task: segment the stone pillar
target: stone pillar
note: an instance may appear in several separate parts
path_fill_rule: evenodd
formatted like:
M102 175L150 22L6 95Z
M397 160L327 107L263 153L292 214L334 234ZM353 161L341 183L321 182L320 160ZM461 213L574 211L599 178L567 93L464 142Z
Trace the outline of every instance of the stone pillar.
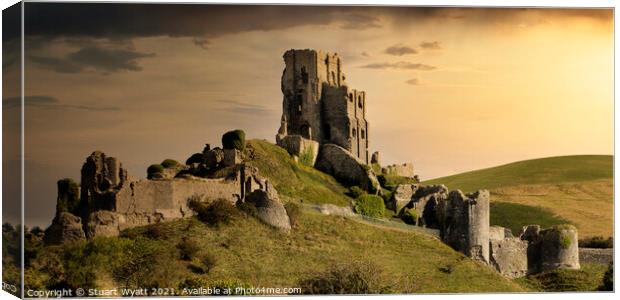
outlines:
M442 236L445 242L456 250L461 252L474 259L489 263L489 207L490 193L486 190L480 190L474 193L465 195L459 190L449 192L443 227Z
M540 250L540 265L541 271L544 271L556 269L580 269L579 259L578 238L577 229L571 225L560 225L541 231Z
M467 196L469 199L468 203L469 207L469 230L468 253L465 253L473 258L489 262L489 232L490 220L489 207L490 193L486 190L480 190Z
M375 151L372 155L371 160L371 164L379 164L380 166L380 153L377 151Z

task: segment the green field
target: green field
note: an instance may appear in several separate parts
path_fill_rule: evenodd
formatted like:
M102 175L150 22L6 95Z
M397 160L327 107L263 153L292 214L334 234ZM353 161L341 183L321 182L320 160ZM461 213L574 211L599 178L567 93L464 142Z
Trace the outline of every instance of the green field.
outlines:
M573 223L579 230L580 237L601 236L607 237L613 235L613 156L595 155L553 157L530 160L439 178L423 182L425 184L444 184L450 189L460 189L464 191L473 191L479 189L489 189L492 195L491 218L493 225L500 225L515 230L525 225L536 224L547 226L563 223Z

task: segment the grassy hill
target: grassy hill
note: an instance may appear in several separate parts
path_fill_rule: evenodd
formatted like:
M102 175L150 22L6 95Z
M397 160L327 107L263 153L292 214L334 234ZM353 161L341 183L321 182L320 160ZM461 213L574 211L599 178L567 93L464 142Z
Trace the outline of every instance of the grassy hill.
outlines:
M30 234L25 238L29 250L26 259L26 286L33 289L84 288L142 287L151 288L173 288L176 295L183 295L183 288L212 287L305 287L310 282L317 286L325 286L330 279L340 284L362 287L364 293L515 292L547 290L548 277L511 280L504 278L490 268L473 261L450 248L435 237L424 232L382 225L364 223L354 218L322 215L310 209L301 209L290 233L282 233L260 222L249 213L232 207L220 223L208 226L195 217L125 230L120 237L102 237L60 246L45 246ZM330 203L347 206L353 200L344 194L346 189L329 176L296 162L282 149L265 141L252 140L248 142L246 153L248 164L259 167L262 174L269 177L279 191L283 201L289 203ZM578 283L582 285L581 277L598 278L604 270L596 268L583 274L579 273ZM595 289L598 280L592 279L580 289Z
M492 191L492 223L512 228L514 231L524 225L535 223L546 226L568 222L577 226L581 237L598 235L611 237L613 230L613 157L601 155L581 155L573 156L553 157L522 161L496 167L468 172L427 181L423 184L445 184L451 189L460 189L464 191L472 191L484 188Z

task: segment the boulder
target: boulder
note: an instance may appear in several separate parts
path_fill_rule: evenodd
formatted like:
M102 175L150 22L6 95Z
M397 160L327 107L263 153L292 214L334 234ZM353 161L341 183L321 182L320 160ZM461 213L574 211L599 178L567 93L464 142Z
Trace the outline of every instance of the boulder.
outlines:
M489 256L490 264L493 267L501 274L509 278L515 278L522 277L528 274L528 264L527 253L528 243L520 238L507 238L503 239L490 239L490 252ZM493 226L491 232L498 234L500 233L497 228L502 228Z
M324 144L321 148L319 155L315 164L316 168L335 177L340 182L348 186L357 186L371 193L380 192L380 186L376 176L373 170L361 160L345 149L339 146L332 144Z
M419 186L415 184L400 184L395 187L391 197L386 203L386 208L393 210L396 212L400 211L402 208L410 203L415 193Z
M319 152L319 143L316 141L304 138L299 135L287 135L279 138L277 142L278 145L286 150L290 154L296 157L300 158L311 166L314 166Z
M290 220L285 208L278 198L273 196L273 192L270 197L269 193L263 190L255 190L246 196L245 201L254 205L257 210L257 217L262 221L267 224L284 231L289 231L291 228Z
M57 245L66 243L85 239L86 237L82 227L82 223L80 218L68 212L59 212L53 220L51 225L45 230L44 242L49 245Z
M119 232L119 215L113 211L100 210L90 214L86 229L86 236L89 238L93 238L97 236L118 236Z

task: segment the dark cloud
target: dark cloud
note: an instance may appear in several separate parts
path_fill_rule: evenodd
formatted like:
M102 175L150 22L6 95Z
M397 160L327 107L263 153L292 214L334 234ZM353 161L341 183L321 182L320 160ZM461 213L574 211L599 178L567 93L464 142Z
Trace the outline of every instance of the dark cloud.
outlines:
M42 67L61 73L77 73L89 69L91 69L108 73L123 71L138 71L142 70L137 61L139 59L152 57L156 54L150 53L143 53L125 49L109 49L93 46L88 46L69 54L63 58L58 58L33 55L29 56L30 60L38 64Z
M120 109L117 107L105 106L96 106L80 105L64 104L54 97L50 96L40 95L34 95L32 96L24 96L24 102L25 106L52 109L72 109L90 111L117 111ZM12 97L3 99L3 106L6 108L13 108L21 106L21 97Z
M396 45L394 46L388 47L384 52L387 54L397 56L401 56L409 54L415 54L419 52L413 48L406 46L402 46Z
M410 79L404 82L410 85L419 85L419 79L417 78L414 78Z
M212 38L228 34L250 31L262 31L282 29L306 25L324 25L338 22L346 29L366 29L380 26L379 20L385 19L398 26L424 22L457 19L494 26L499 22L516 22L526 14L531 14L544 21L556 17L581 17L600 20L610 23L613 19L613 9L547 9L525 8L467 8L445 7L317 6L285 5L216 5L194 4L138 4L116 3L28 3L25 13L25 27L27 36L45 36L49 38L84 36L99 38L126 38L160 36ZM18 37L16 32L8 32L6 39Z
M272 110L264 106L260 105L244 103L242 102L229 100L225 101L226 100L216 101L224 105L218 110L237 114L254 115L258 115L262 114L271 113Z
M424 42L420 43L420 47L424 49L433 50L437 50L441 49L441 47L438 41L435 41L431 42Z
M390 63L386 62L382 63L373 63L361 66L362 68L377 69L396 69L417 70L422 70L427 71L436 69L436 67L434 66L419 63L415 63L400 61L401 62Z

